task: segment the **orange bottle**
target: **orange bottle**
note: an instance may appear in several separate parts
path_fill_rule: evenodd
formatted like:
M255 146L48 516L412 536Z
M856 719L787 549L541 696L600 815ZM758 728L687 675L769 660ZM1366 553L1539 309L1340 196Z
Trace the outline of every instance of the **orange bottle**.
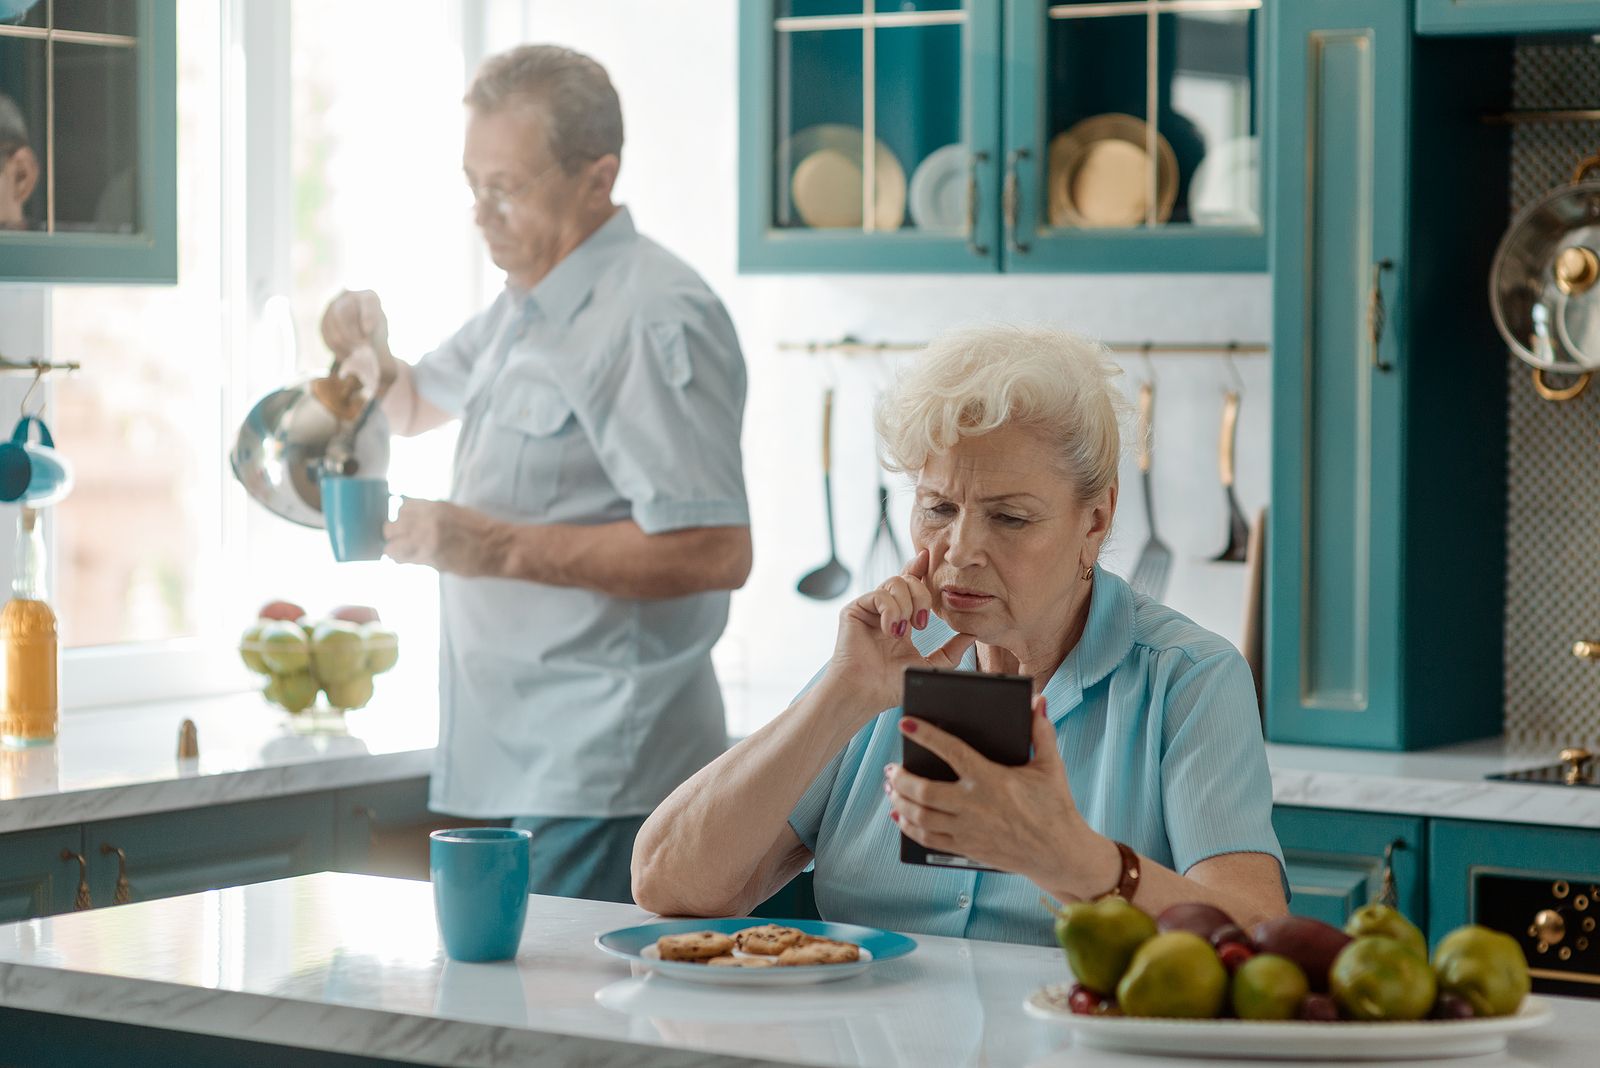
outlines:
M13 596L0 610L0 646L3 650L3 679L0 683L0 743L12 747L48 744L55 740L59 722L57 618L46 600L44 538L37 510L23 506L19 516Z

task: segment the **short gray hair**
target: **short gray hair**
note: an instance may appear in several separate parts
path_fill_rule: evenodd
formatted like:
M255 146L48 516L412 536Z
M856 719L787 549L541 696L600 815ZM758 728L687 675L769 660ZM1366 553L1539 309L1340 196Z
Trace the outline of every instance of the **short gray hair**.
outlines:
M0 94L0 149L8 149L27 145L29 140L26 122L19 107L12 98L4 94Z
M543 111L547 126L547 144L553 156L567 173L573 173L583 164L610 154L620 156L623 145L623 125L620 101L604 67L587 55L556 45L523 45L490 57L482 63L463 101L479 113L490 114L511 106L532 105Z
M1058 444L1062 469L1082 502L1097 501L1117 480L1121 449L1120 424L1130 408L1114 380L1122 373L1103 345L1073 333L1049 327L996 325L951 331L940 336L903 368L890 390L879 400L874 417L890 470L916 474L933 455L950 450L961 438L981 435L1013 423L1042 431Z

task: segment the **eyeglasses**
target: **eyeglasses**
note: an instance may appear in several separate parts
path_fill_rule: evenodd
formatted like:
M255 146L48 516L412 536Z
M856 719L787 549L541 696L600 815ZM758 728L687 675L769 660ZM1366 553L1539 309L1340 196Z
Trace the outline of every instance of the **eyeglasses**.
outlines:
M550 164L531 178L512 187L504 188L493 185L478 186L468 179L467 186L474 202L474 207L479 204L487 204L496 211L502 214L508 214L514 202L518 201L535 185L558 166L558 162Z

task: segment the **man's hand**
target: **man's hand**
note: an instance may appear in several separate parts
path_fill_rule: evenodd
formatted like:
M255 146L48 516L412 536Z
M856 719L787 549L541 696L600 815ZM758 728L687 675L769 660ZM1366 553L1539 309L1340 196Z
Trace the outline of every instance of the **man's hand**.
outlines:
M482 513L447 502L405 499L396 520L385 525L386 554L399 563L414 563L432 567L439 571L466 577L502 576L510 529L508 525Z
M321 323L323 341L334 354L334 368L359 378L370 393L375 391L381 382L392 381L396 374L395 359L388 348L388 324L378 296L374 291L343 291L327 305Z

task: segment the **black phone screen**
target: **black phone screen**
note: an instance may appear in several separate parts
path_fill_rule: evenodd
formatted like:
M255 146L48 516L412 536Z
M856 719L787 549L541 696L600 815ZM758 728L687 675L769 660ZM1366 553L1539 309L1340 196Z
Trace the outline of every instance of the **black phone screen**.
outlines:
M903 713L930 723L959 738L989 760L1012 767L1027 763L1031 754L1032 682L1025 676L908 667L904 676ZM911 773L937 781L955 781L957 776L947 763L908 737L902 736L902 766ZM901 862L975 870L995 870L962 856L930 850L901 834Z

